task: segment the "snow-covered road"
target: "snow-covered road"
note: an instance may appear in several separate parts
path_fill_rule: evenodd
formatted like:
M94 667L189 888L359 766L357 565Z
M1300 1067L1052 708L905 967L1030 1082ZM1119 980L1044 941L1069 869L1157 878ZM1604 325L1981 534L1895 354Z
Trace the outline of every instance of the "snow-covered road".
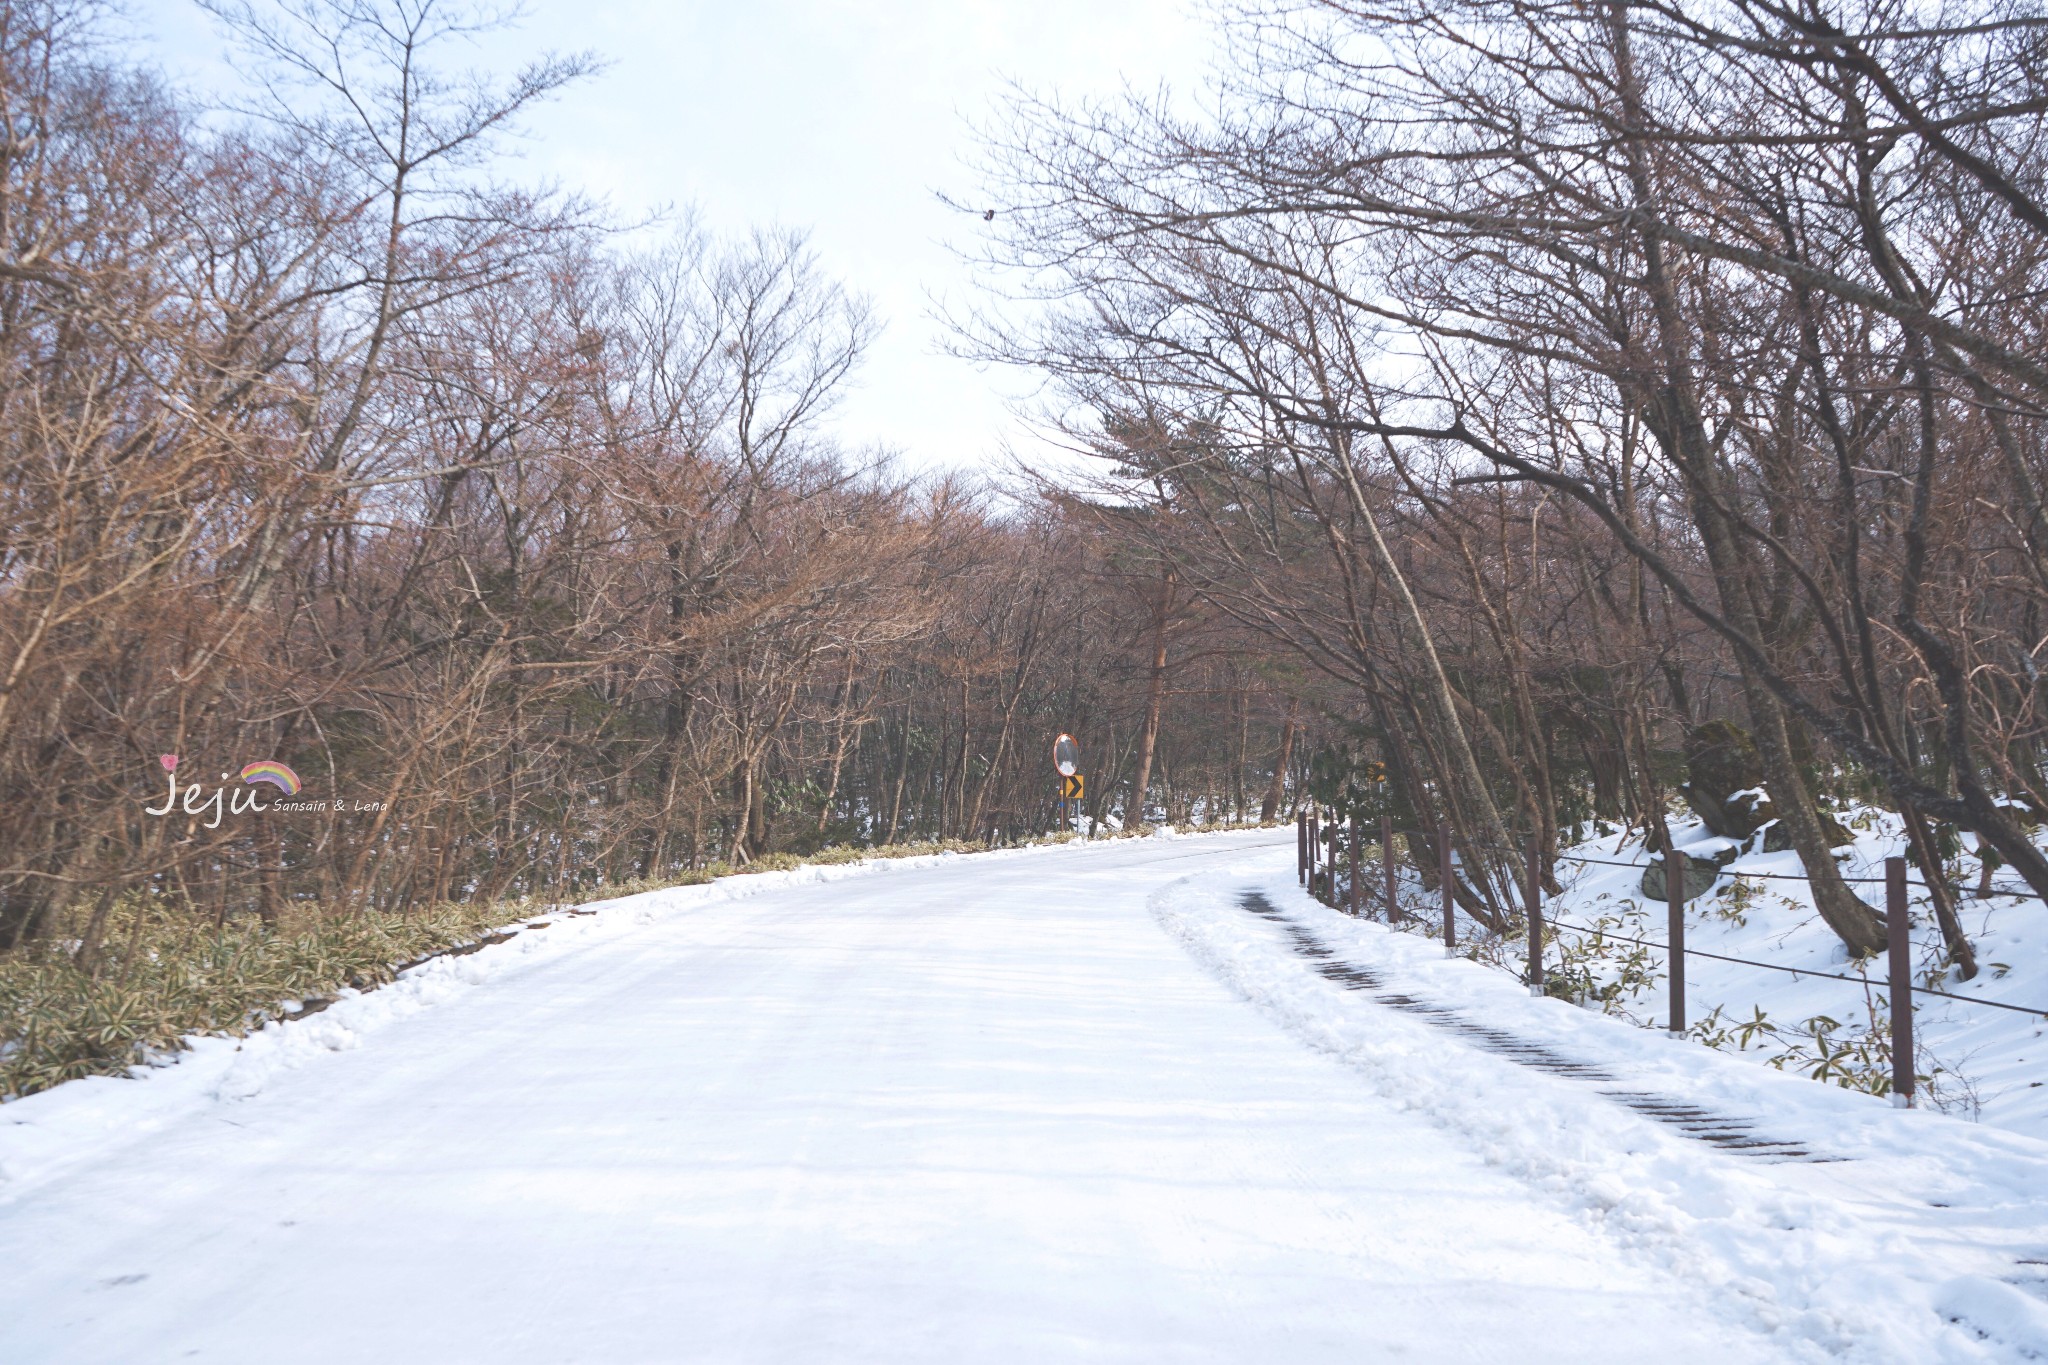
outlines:
M1818 1358L1813 1335L1760 1329L1752 1310L1609 1235L1556 1182L1530 1178L1440 1120L1389 1099L1352 1063L1247 998L1155 913L1169 882L1229 889L1292 864L1291 837L1268 832L944 859L883 874L769 885L738 899L664 892L440 967L440 990L396 986L135 1082L88 1082L0 1109L0 1274L0 1361L980 1362L1769 1361ZM50 1138L92 1130L90 1150L54 1151ZM104 1131L127 1114L147 1130L127 1141Z

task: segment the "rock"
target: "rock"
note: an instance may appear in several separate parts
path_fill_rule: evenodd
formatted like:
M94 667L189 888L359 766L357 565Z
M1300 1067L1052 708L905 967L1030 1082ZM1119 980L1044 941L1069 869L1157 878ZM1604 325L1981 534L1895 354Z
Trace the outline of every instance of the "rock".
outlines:
M1766 803L1765 809L1770 817L1762 827L1763 834L1761 846L1763 852L1785 852L1794 849L1788 830ZM1831 848L1840 848L1853 844L1855 836L1832 815L1824 811L1817 811L1816 816Z
M1995 800L1993 804L2004 808L2006 814L2021 832L2031 835L2039 831L2042 823L2038 812L2030 802L2007 796Z
M1755 811L1757 800L1737 799L1736 793L1761 792L1763 778L1760 757L1748 733L1726 720L1712 720L1690 730L1685 739L1688 781L1680 790L1691 807L1712 832L1723 837L1745 838L1764 822Z
M1681 848L1680 855L1686 860L1682 881L1683 899L1689 901L1705 893L1715 885L1724 863L1734 856L1731 848L1728 858L1706 857ZM1646 866L1641 882L1641 890L1653 906L1666 903L1667 898L1665 866L1660 857Z
M1749 734L1730 722L1716 719L1689 731L1685 744L1689 781L1679 789L1689 806L1714 835L1744 841L1763 828L1765 851L1788 851L1791 847L1789 836L1762 784L1761 759ZM1826 811L1814 811L1831 848L1854 843L1854 836Z
M1679 786L1678 791L1694 814L1711 831L1719 835L1726 828L1727 822L1717 799L1702 792L1689 782Z
M1724 869L1742 853L1742 846L1738 841L1719 837L1711 837L1701 840L1697 839L1681 847L1681 851L1695 857L1709 860Z

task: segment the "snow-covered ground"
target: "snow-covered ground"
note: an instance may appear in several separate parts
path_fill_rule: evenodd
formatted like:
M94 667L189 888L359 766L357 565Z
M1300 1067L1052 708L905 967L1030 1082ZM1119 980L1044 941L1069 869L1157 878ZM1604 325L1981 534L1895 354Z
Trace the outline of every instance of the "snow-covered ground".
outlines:
M138 1081L80 1081L0 1108L0 1361L1345 1361L1978 1361L2048 1356L2048 1313L2021 1262L2048 1258L2048 1144L1818 1086L1522 992L1505 975L1319 907L1292 888L1292 835L1263 831L774 874L616 901L235 1044L216 1042ZM1823 1164L1718 1147L1608 1097L1619 1088L1708 1106L1838 1162ZM1600 1068L1607 1080L1541 1070L1500 1056L1414 1004L1433 1000ZM1371 991L1332 978L1347 963L1379 974ZM1258 886L1275 917L1249 915L1240 898Z
M1804 1079L1551 999L1533 999L1511 975L1463 958L1446 959L1436 942L1337 914L1296 888L1291 863L1255 885L1279 919L1246 911L1241 888L1223 883L1180 884L1158 898L1160 919L1197 957L1302 1040L1341 1060L1388 1101L1431 1118L1453 1142L1558 1199L1636 1260L1705 1290L1722 1312L1809 1358L1913 1362L2048 1359L2048 1143Z
M1967 983L1942 967L1945 952L1924 890L1912 889L1915 981L1968 1000L1916 994L1917 1071L1933 1079L1922 1098L1952 1113L2048 1139L2048 1018L1968 1002L1996 1001L2048 1010L2048 907L2030 894L1961 898L1960 915L1979 956L1980 974ZM1888 1069L1881 1047L1889 1006L1883 961L1867 965L1872 987L1692 956L1688 959L1688 1023L1719 1032L1722 1046L1800 1074L1816 1069L1824 1051L1808 1021L1818 1020L1842 1067ZM1740 855L1725 869L1715 889L1689 902L1687 945L1694 953L1856 976L1839 940L1815 913L1796 853ZM1559 920L1660 943L1665 940L1665 905L1647 904L1640 885L1644 852L1635 837L1617 834L1579 845L1557 867L1566 894L1551 901L1545 913ZM1841 864L1855 891L1881 908L1885 857L1904 851L1897 816L1876 810L1846 811L1857 842L1841 851ZM1658 1028L1668 1024L1664 952L1648 949L1637 957L1632 985L1614 999L1615 1012ZM1673 821L1675 840L1701 854L1717 842L1697 824ZM1616 945L1609 964L1593 971L1609 983L1621 976L1628 945ZM1993 888L2027 890L2012 873L1995 876ZM1962 862L1972 891L1977 885L1978 862L1967 854ZM1584 935L1559 935L1567 947L1582 944ZM1412 884L1408 893L1420 903L1434 903ZM1759 1010L1770 1029L1755 1028Z

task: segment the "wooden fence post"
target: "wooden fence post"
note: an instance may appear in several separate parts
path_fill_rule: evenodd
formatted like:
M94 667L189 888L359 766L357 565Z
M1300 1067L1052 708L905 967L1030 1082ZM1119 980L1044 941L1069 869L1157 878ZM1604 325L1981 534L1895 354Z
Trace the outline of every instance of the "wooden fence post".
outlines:
M1669 983L1669 1015L1668 1032L1673 1038L1683 1037L1686 1029L1686 999L1684 880L1689 861L1673 847L1666 821L1664 858L1667 888L1667 931Z
M1297 809L1296 817L1297 833L1297 871L1298 883L1305 885L1307 877L1307 867L1306 814L1305 810Z
M1912 987L1910 949L1910 914L1908 905L1905 858L1893 856L1886 860L1888 957L1891 1022L1892 1100L1895 1107L1913 1108L1915 1090Z
M1390 815L1383 814L1381 821L1381 843L1383 859L1388 919L1390 925L1398 923L1402 917L1397 902L1397 892L1396 871L1392 847L1393 829Z
M1542 913L1542 894L1540 866L1540 843L1532 837L1527 856L1528 976L1530 995L1540 997L1545 993L1544 988Z
M1447 957L1455 956L1455 904L1453 858L1448 824L1440 821L1437 831L1440 866L1439 872L1442 901L1444 950Z
M1349 821L1350 831L1350 865L1349 912L1354 918L1362 914L1361 838L1357 820L1355 816Z
M1318 879L1322 851L1320 847L1321 831L1320 810L1312 804L1308 813L1308 888L1311 895L1319 899Z

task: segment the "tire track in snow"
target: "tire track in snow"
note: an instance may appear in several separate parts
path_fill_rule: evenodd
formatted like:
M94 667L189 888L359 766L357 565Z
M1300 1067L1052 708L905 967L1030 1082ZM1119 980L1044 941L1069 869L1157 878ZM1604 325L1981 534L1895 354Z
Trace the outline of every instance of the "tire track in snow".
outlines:
M1453 1010L1386 989L1385 979L1371 969L1345 962L1306 929L1278 910L1262 892L1248 890L1238 898L1241 908L1282 928L1297 953L1312 960L1316 972L1346 989L1363 993L1378 1003L1414 1014L1484 1050L1548 1074L1612 1085L1621 1079L1605 1068L1574 1060L1501 1029L1478 1023ZM1754 1120L1731 1117L1650 1092L1601 1088L1598 1093L1634 1111L1720 1149L1769 1161L1838 1162L1848 1158L1815 1153L1799 1143L1759 1137Z

